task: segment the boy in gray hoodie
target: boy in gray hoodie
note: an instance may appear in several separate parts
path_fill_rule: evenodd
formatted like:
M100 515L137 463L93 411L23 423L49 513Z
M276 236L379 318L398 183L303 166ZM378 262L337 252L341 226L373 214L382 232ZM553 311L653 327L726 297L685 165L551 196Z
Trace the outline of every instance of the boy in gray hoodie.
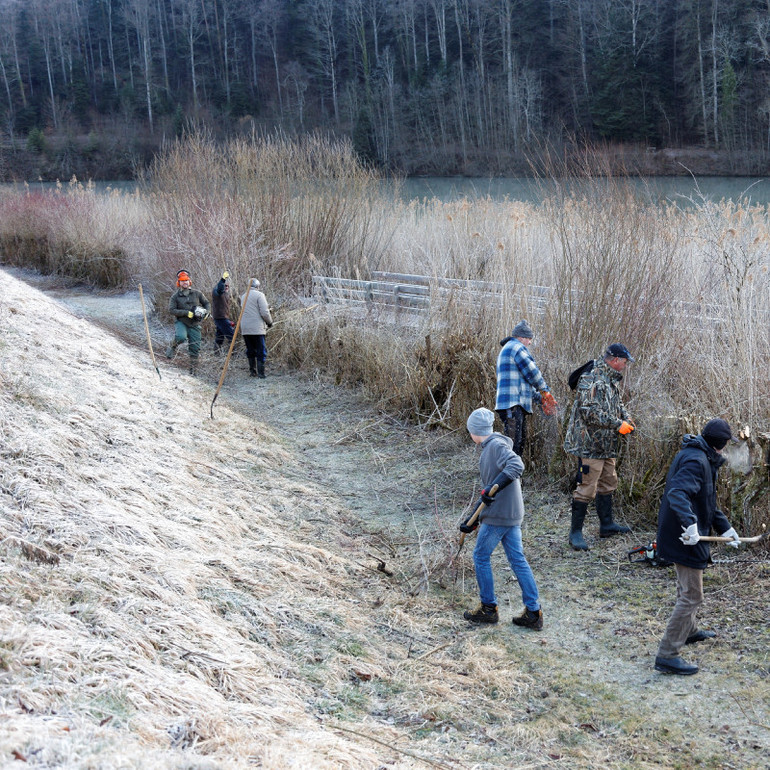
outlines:
M485 407L473 410L466 423L472 440L482 448L479 463L483 490L479 503L484 502L485 506L477 520L480 524L476 546L473 554L476 576L480 594L480 603L475 610L464 612L464 619L474 623L498 623L498 611L491 565L491 555L498 544L502 543L508 561L519 583L525 608L523 614L512 619L515 625L535 630L543 629L543 616L535 579L522 549L521 525L524 511L520 480L524 467L522 460L512 449L513 444L511 439L493 431L494 413ZM487 494L496 484L499 489L493 497Z

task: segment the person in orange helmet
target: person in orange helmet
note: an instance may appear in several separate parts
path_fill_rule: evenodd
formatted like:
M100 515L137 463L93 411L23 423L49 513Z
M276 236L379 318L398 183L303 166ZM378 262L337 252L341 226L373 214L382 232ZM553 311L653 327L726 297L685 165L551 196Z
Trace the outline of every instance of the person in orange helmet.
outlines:
M177 348L180 344L187 343L190 363L190 374L196 374L201 342L201 323L210 313L210 303L203 293L192 287L192 281L188 270L180 270L177 274L177 289L169 300L169 311L175 318L175 338L166 350L166 358L173 358Z

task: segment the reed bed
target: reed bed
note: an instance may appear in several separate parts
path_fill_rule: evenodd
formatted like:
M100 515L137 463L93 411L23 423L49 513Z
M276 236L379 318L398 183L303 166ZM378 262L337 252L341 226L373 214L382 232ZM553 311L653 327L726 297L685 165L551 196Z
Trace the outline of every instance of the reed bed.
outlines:
M6 192L0 196L0 251L3 262L10 265L35 269L45 274L57 275L103 288L126 288L140 263L137 246L147 216L138 198L115 190L108 194L96 193L92 186L80 184L74 177L68 185L41 191Z

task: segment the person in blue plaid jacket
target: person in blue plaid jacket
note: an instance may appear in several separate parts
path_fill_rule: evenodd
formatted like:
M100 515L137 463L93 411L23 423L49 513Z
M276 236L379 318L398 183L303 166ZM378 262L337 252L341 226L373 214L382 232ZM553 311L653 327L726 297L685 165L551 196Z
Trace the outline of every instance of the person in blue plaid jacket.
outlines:
M526 427L525 416L532 413L533 401L540 403L546 416L556 414L557 404L545 380L528 348L532 341L534 333L526 320L522 320L514 328L510 336L501 341L502 348L497 359L497 383L496 410L504 425L505 433L513 442L513 451L521 457L526 439Z

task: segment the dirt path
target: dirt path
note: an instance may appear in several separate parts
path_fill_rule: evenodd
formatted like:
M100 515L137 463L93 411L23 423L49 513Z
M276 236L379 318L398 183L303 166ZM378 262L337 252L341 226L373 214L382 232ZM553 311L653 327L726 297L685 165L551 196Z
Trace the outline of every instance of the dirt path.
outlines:
M594 516L586 530L595 547L586 555L566 548L567 506L564 491L525 479L525 501L529 510L524 543L542 594L546 625L543 634L522 633L507 622L489 629L470 629L460 613L476 601L470 542L458 562L450 564L456 544L456 523L473 496L476 456L463 435L426 433L371 410L359 394L269 367L266 381L249 378L245 358L235 358L218 401L272 427L295 459L287 469L301 489L309 480L340 502L336 511L307 499L285 501L297 509L297 527L307 527L307 537L343 550L372 572L372 581L362 585L360 599L374 608L388 600L404 614L401 628L390 622L381 632L405 661L424 655L453 693L468 687L468 709L415 709L415 733L443 731L465 750L465 767L520 766L517 762L541 757L533 766L565 763L571 767L711 767L770 768L770 631L768 627L768 564L749 552L729 556L706 573L706 598L701 625L718 630L718 640L687 649L687 658L703 668L695 678L667 678L652 671L652 658L674 599L672 571L627 563L627 550L650 539L652 532L597 542ZM120 331L121 337L145 344L137 294L105 296L38 283L73 312ZM504 621L521 610L518 587L499 557L495 569ZM176 362L158 359L164 383L185 375L185 353ZM204 360L199 381L213 392L219 372L217 359ZM154 322L157 355L170 326ZM402 670L403 682L419 689L419 679L408 666ZM385 716L393 694L383 693L378 708ZM497 744L501 763L487 763ZM472 759L479 746L485 746L484 758Z

